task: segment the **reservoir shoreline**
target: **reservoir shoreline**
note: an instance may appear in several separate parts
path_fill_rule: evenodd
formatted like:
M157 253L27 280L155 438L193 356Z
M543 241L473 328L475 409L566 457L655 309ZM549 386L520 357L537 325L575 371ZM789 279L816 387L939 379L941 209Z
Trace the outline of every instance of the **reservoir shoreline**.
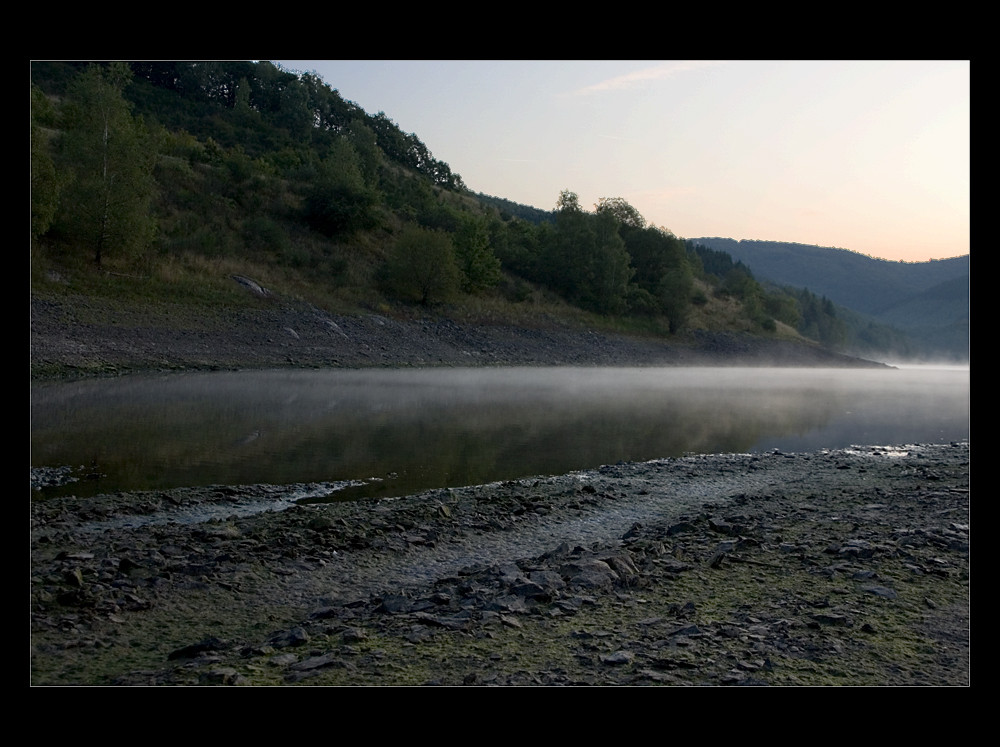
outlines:
M718 454L609 465L582 472L426 492L395 499L291 506L279 511L240 512L248 504L279 504L290 486L232 485L35 500L30 504L30 685L969 685L969 443L946 444L892 445L802 453ZM84 322L56 303L31 299L31 380L160 371L295 367L527 365L690 365L883 366L805 345L733 334L699 334L683 345L554 326L542 329L463 325L444 320L401 321L379 316L337 317L307 307L258 310L194 327L161 326L126 314L116 325Z
M277 498L281 486L228 486L40 501L31 504L32 685L374 685L969 685L969 443L813 452L707 455L615 465L573 474L433 491L394 500L298 505L283 511L237 515L240 504ZM184 522L178 518L208 504L221 508L213 519ZM149 521L167 511L170 522Z
M30 376L34 380L123 375L129 373L192 370L229 370L298 367L342 368L466 366L705 366L760 366L885 367L885 364L833 352L807 341L760 337L744 333L697 331L671 340L601 332L557 322L524 327L505 324L459 323L445 318L401 319L375 314L340 316L303 304L239 310L220 310L211 318L176 321L147 318L141 311L117 310L112 319L101 321L108 313L96 314L96 321L83 321L85 311L70 303L32 298L30 324Z

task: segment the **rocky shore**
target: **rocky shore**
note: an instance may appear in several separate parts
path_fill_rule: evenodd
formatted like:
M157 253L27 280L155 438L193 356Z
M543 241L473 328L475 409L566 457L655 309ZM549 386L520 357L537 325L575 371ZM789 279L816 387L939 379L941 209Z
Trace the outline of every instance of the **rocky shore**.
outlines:
M969 444L957 443L791 454L692 456L428 493L382 501L296 504L295 495L322 492L322 485L234 485L30 502L30 685L969 685ZM601 334L554 324L530 328L464 324L438 319L400 321L376 315L342 317L288 304L196 320L146 316L133 312L90 314L78 304L31 299L31 378L122 374L134 371L292 366L607 365L878 365L802 345L731 334L700 334L682 344ZM32 471L32 485L67 479L58 468Z
M30 325L31 369L32 378L107 375L153 370L232 369L297 366L304 367L574 365L756 365L873 367L881 364L838 354L810 344L734 333L695 332L684 342L601 333L553 321L522 327L503 324L465 324L442 318L396 319L376 314L337 316L305 304L287 302L262 308L218 312L211 318L192 318L189 312L160 311L156 317L130 310L88 312L85 302L32 299Z
M368 502L297 505L280 511L240 511L250 504L279 506L294 486L231 486L33 502L31 509L31 684L39 685L970 685L969 618L969 444L957 443L788 454L692 456Z

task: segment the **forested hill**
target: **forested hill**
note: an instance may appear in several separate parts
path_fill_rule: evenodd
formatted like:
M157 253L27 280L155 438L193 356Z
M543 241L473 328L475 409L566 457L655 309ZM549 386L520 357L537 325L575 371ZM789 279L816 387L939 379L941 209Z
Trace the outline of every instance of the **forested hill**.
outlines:
M864 313L876 315L888 308L944 282L970 276L970 255L924 262L895 262L872 257L845 249L760 240L739 240L715 237L691 239L699 244L723 251L747 265L758 278L765 278L784 285L808 288L840 304Z
M231 279L251 278L277 296L300 299L328 311L408 316L434 315L480 322L575 324L682 340L700 329L809 340L840 351L866 355L912 352L910 342L889 329L866 327L863 338L829 301L801 289L764 288L742 262L651 224L621 197L601 198L595 206L584 206L569 188L554 196L552 212L473 192L451 166L435 158L416 133L404 133L385 112L367 113L314 74L289 72L269 62L31 62L31 290L34 297L104 299L104 305L84 303L87 315L122 304L171 307L171 318L204 318L234 304L250 303Z
M906 332L930 349L968 355L970 299L970 255L921 262L895 262L872 257L845 249L759 240L736 240L729 238L697 238L695 242L727 253L747 266L756 278L785 286L809 289L843 306Z

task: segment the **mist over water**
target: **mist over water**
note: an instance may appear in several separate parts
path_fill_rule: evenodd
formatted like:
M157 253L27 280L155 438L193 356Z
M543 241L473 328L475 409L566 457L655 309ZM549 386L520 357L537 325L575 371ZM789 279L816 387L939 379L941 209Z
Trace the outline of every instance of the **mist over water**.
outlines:
M695 453L812 450L862 444L945 442L970 437L969 368L929 367L878 370L755 368L561 368L274 371L167 375L34 386L31 392L31 466L82 466L101 479L81 480L61 490L75 494L218 484L289 483L362 481L344 496L405 494L430 488L484 483L541 474L558 474L623 461L637 461Z

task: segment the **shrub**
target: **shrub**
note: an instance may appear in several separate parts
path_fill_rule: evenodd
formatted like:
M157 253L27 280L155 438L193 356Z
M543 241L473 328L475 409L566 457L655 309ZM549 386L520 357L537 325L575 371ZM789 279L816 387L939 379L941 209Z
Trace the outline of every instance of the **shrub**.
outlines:
M386 288L391 294L403 300L429 305L445 302L451 299L459 288L461 274L456 261L455 253L450 237L442 232L413 226L403 230L392 248L385 270L384 277Z

